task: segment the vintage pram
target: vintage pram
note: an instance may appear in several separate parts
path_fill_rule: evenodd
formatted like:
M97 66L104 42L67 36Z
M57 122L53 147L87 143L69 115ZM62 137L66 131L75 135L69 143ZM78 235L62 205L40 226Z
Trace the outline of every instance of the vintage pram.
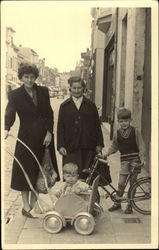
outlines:
M101 206L96 202L97 199L99 179L100 177L98 176L95 178L91 187L91 193L83 193L78 195L76 194L70 194L64 195L58 199L55 204L48 187L46 178L43 171L42 167L39 162L35 155L27 145L19 139L10 134L13 138L23 145L32 155L36 161L43 176L45 183L46 188L50 198L52 202L52 210L46 213L43 207L44 202L33 187L26 172L25 171L22 165L16 157L10 151L6 149L6 150L16 161L23 172L28 183L31 189L37 197L37 202L41 211L41 215L40 217L43 221L43 226L46 231L50 233L57 233L61 231L64 226L65 228L69 222L75 228L76 232L82 235L88 235L92 233L95 227L96 221L101 214L103 210Z

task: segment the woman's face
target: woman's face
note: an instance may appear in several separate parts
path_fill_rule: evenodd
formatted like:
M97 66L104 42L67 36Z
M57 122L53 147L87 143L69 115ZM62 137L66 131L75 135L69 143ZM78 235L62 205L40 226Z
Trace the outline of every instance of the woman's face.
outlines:
M81 97L83 94L83 90L84 90L81 82L73 82L71 88L70 86L71 95L77 98Z
M33 85L36 79L35 75L31 73L29 74L27 73L23 75L21 79L21 81L25 84L23 85L27 88L32 88Z

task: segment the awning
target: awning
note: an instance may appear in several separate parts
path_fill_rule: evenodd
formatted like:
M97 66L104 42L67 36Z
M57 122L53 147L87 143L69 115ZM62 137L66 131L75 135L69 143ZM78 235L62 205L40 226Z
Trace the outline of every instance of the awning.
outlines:
M105 33L107 32L111 24L112 16L112 14L108 14L108 15L101 17L100 16L97 20L97 25L99 30Z

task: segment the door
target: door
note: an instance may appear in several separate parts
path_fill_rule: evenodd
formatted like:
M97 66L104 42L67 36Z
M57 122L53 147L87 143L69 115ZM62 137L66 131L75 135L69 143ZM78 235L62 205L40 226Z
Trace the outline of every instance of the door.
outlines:
M111 122L111 118L112 102L113 86L113 75L114 65L108 64L107 79L107 84L106 99L106 103L105 110L106 118L108 122Z
M112 39L110 43L105 50L104 63L104 73L103 92L103 103L102 120L105 122L112 123L113 105L113 100L112 102L113 96L113 89L114 83L113 85L114 77L114 55L115 57L114 50L114 39Z
M145 42L145 58L144 73L144 77L143 96L142 115L142 133L145 144L146 150L146 161L147 165L146 167L150 172L150 167L151 145L150 147L151 139L151 10L152 9L148 8L146 10L146 23Z

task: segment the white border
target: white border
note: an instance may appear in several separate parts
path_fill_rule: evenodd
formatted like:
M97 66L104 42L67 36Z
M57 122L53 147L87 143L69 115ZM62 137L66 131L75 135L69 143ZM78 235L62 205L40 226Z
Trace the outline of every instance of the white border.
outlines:
M152 61L151 63L152 67L152 131L151 143L152 147L151 149L152 169L152 177L153 181L152 190L153 195L152 204L152 212L151 227L152 233L151 240L151 244L133 244L133 249L154 249L158 247L158 5L157 1L118 1L86 1L53 1L55 6L63 5L64 4L70 7L72 7L79 4L84 6L95 7L114 7L125 8L142 7L140 8L149 7L152 9ZM118 249L132 249L132 245L128 244L78 244L67 244L43 245L33 244L29 245L21 244L3 244L3 249L53 249ZM4 96L5 90L4 84L5 80L4 77L3 70L1 70L1 77L2 81L1 88L1 122L1 134L3 140L4 132L4 102L6 101ZM3 18L5 18L4 7L7 1L3 1L1 5L2 13L2 22L1 26L2 32L2 42L1 53L2 57L1 62L1 68L4 69L5 67L5 57L4 53L5 49L4 39L5 35L5 28L3 25ZM4 172L4 154L2 154L1 160L2 172L2 176ZM1 147L3 153L4 151L4 142L5 141L1 140ZM4 191L4 179L2 178L2 196ZM4 214L3 203L2 201L2 218L4 218ZM2 240L4 236L4 230L2 227ZM20 4L24 1L13 1ZM45 1L45 4L49 4L50 1ZM38 1L38 4L42 4L42 2Z

